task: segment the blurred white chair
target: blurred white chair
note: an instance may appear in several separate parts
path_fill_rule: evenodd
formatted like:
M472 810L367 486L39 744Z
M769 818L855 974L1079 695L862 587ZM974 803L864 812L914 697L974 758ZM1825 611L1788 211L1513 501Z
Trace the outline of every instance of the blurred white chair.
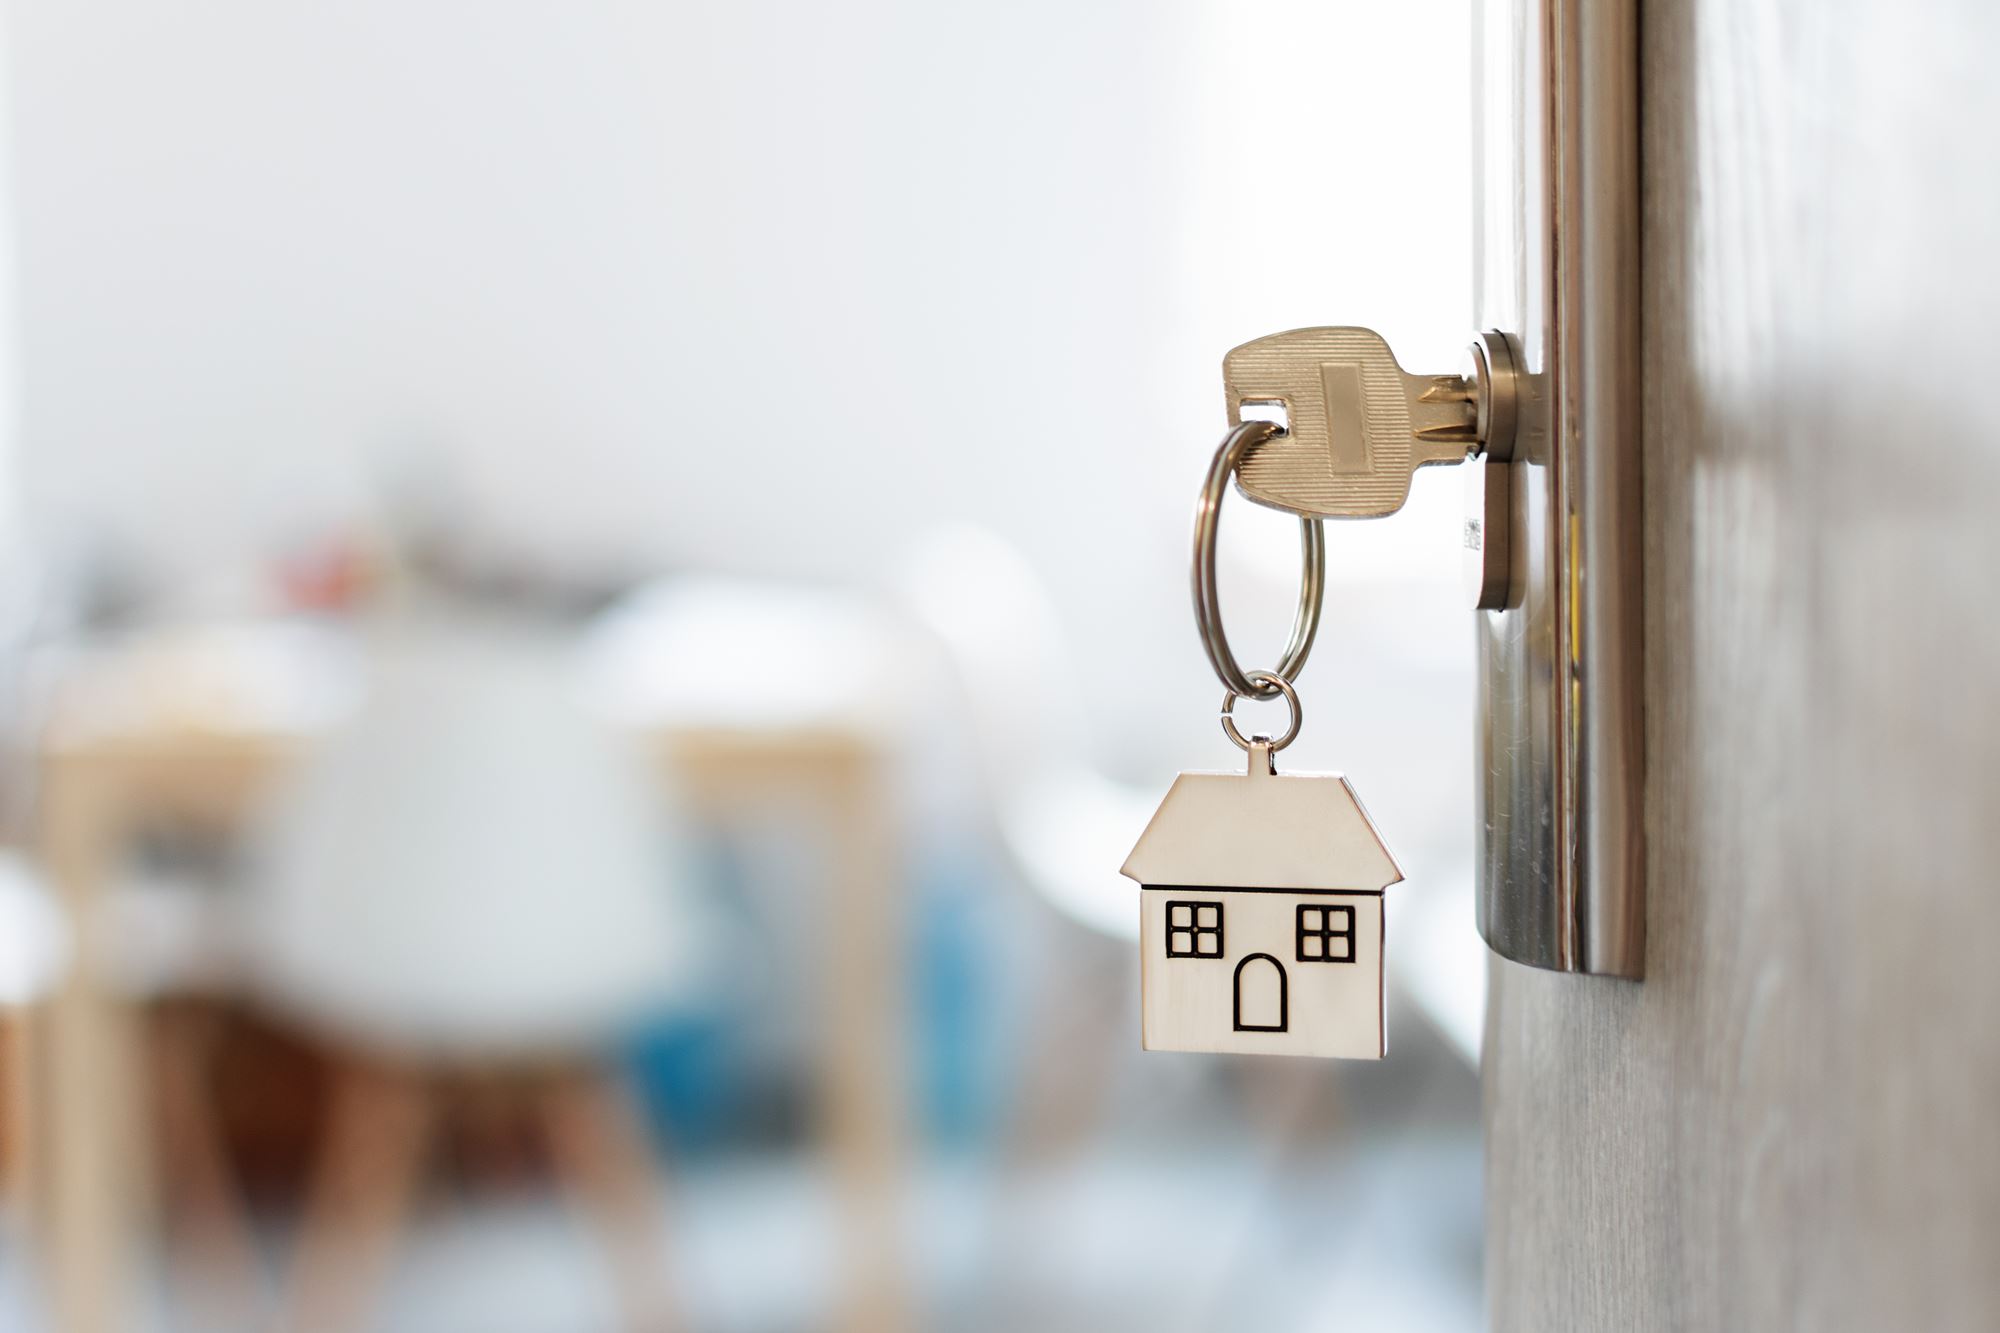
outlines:
M638 587L599 616L581 643L579 679L592 710L627 727L661 733L723 733L741 736L749 745L816 736L866 738L890 759L900 747L909 690L907 628L868 595L837 585L703 573L681 573ZM736 951L729 984L754 989L759 1018L745 1037L747 1058L768 1073L810 1068L827 1042L828 985L829 924L821 911L832 886L816 863L823 841L799 837L800 815L785 806L798 795L779 790L764 802L710 802L703 810L711 825L729 830L733 854L742 859L736 899ZM906 910L898 885L878 885L891 913ZM884 824L902 830L903 822L888 813Z
M1034 890L1067 918L1116 939L1136 940L1140 923L1136 893L1118 871L1156 806L1160 793L1141 791L1105 777L1083 757L1084 719L1059 620L1035 572L1018 551L990 531L953 525L926 534L908 557L902 591L918 618L943 647L960 685L998 840L1015 869Z
M13 853L0 853L0 1009L22 1009L42 998L57 984L67 967L71 947L70 934L61 913L39 875Z
M606 1225L634 1324L665 1323L661 1197L650 1146L605 1069L611 1041L694 983L693 915L676 909L673 828L663 816L659 778L632 738L588 715L576 694L570 641L549 631L440 604L388 610L368 629L365 695L353 719L311 753L254 835L245 945L251 980L268 1003L355 1052L340 1075L300 1251L293 1317L309 1327L346 1326L378 1274L420 1174L440 1071L529 1072L560 1167Z
M1159 793L1138 791L1105 777L1084 758L1084 725L1060 622L1041 583L1022 555L994 533L954 525L924 535L903 562L902 596L943 650L961 691L960 711L970 735L993 835L1011 870L1052 917L1030 951L1036 973L1027 1025L1034 1034L1012 1119L1011 1150L1034 1158L1071 1149L1100 1124L1115 1075L1136 1046L1138 893L1118 870L1151 816Z

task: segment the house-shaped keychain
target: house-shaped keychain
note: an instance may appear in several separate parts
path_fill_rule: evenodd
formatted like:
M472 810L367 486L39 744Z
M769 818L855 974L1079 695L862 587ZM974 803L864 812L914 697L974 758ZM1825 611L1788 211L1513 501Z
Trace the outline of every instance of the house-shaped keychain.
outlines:
M1345 778L1337 774L1275 774L1267 747L1255 745L1247 773L1183 773L1178 777L1122 869L1141 886L1143 1046L1149 1050L1203 1051L1378 1059L1386 1053L1383 986L1384 889L1403 878Z

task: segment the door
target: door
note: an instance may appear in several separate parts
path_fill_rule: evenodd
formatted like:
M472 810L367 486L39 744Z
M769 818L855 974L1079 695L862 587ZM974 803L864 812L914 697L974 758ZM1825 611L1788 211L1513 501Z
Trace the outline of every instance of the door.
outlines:
M2000 451L1978 399L2000 357L1992 312L2000 306L2000 179L1985 132L2000 112L1988 65L2000 33L1991 5L1670 0L1642 6L1641 61L1646 673L1647 944L1643 983L1559 975L1492 960L1485 1063L1489 1302L1496 1330L2000 1328L2000 1157L1990 1131L2000 1096L2000 964L2000 627L1991 580L2000 566Z
M1234 1028L1238 1031L1283 1032L1288 1030L1288 979L1281 963L1269 953L1255 953L1245 957L1236 967L1234 977Z

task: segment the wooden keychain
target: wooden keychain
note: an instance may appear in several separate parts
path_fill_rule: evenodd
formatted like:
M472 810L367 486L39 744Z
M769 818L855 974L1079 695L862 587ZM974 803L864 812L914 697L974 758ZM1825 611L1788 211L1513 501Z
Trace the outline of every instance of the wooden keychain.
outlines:
M1302 588L1290 641L1275 671L1242 672L1224 636L1216 590L1215 555L1220 503L1245 454L1279 433L1271 423L1250 420L1232 428L1214 457L1195 517L1193 568L1195 614L1208 655L1226 690L1219 717L1225 734L1248 754L1247 772L1184 772L1178 776L1121 870L1141 885L1141 976L1144 1049L1379 1059L1386 1053L1384 994L1384 890L1402 875L1344 775L1277 773L1274 756L1296 739L1303 717L1292 682L1304 664L1319 624L1324 582L1324 548L1318 520L1302 518ZM1231 714L1238 697L1286 701L1290 724L1280 737L1241 735Z

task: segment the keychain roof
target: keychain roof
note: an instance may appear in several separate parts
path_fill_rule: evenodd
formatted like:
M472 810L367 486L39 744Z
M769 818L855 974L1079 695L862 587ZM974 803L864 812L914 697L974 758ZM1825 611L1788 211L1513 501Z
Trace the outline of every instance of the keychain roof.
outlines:
M1259 767L1253 754L1248 773L1182 773L1175 781L1120 871L1141 884L1226 888L1251 885L1274 889L1379 891L1402 880L1402 874L1344 775L1337 774L1275 774Z

